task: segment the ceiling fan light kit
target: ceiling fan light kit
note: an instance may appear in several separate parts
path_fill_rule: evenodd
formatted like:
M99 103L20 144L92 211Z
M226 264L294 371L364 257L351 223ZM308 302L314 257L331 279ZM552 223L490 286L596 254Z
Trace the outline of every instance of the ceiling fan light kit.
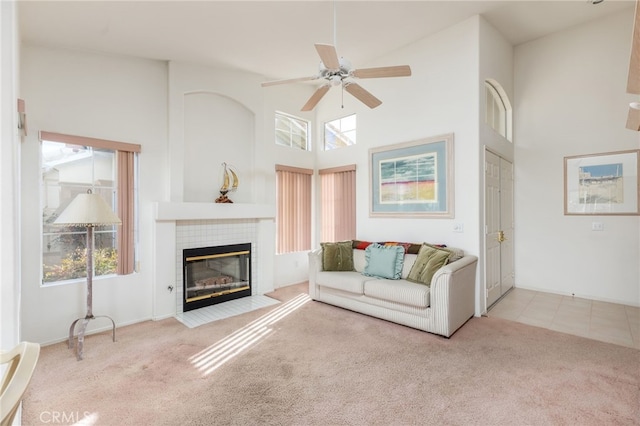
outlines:
M304 77L291 79L270 81L262 83L262 88L274 85L316 80L324 80L323 84L315 91L300 111L311 111L327 93L331 87L341 86L346 91L369 107L374 108L380 105L381 101L357 83L355 79L394 77L403 77L411 75L411 68L407 65L380 67L375 68L353 69L350 61L344 58L339 58L334 45L317 43L315 47L320 58L319 71L317 75L312 77Z

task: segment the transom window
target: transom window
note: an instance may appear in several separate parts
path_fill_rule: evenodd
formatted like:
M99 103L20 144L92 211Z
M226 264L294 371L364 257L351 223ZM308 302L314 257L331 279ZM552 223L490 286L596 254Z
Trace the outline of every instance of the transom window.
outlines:
M486 107L485 122L507 140L511 141L511 118L512 110L509 100L501 86L496 81L490 80L485 80L485 89Z
M275 112L275 141L277 145L287 146L292 148L296 148L309 151L309 122L305 120L280 112Z
M350 146L356 144L356 115L354 114L325 123L324 130L324 151Z

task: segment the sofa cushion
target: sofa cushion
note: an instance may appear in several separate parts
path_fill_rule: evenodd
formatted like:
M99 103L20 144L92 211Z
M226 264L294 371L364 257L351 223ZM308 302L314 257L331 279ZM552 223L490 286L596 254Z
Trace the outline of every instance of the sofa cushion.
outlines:
M452 252L443 248L436 247L425 243L421 248L418 254L415 262L407 278L410 281L427 285L431 285L431 280L436 271L446 264L452 255Z
M327 287L361 295L364 293L364 283L368 278L357 272L341 271L322 271L317 273L316 280L316 285Z
M355 271L362 273L363 272L365 267L366 267L366 260L365 251L363 250L354 249L353 252L354 267Z
M351 241L344 241L342 242L333 242L331 243L327 242L321 243L323 253L322 262L322 267L323 271L354 271L353 258L353 250Z
M430 306L430 288L427 286L410 282L406 280L371 279L364 283L364 294L369 297L421 308L425 308Z
M402 279L407 279L408 276L417 258L417 254L405 254L404 258L403 267L401 278Z
M460 259L465 256L464 255L464 251L462 249L451 247L449 247L445 245L434 245L426 243L422 243L442 250L450 251L451 255L447 263L451 263Z
M404 247L400 246L385 246L375 243L370 245L365 249L366 265L363 274L367 276L372 276L391 279L400 279L402 271L404 256Z

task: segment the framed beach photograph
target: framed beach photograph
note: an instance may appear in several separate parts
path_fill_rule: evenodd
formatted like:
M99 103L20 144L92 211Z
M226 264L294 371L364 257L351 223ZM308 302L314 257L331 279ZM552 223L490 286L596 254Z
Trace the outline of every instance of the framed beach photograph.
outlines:
M453 133L419 140L370 149L370 217L429 217L450 218L454 217L453 205L454 189Z
M624 151L564 157L564 215L636 215L640 214L639 179L639 164L640 150Z

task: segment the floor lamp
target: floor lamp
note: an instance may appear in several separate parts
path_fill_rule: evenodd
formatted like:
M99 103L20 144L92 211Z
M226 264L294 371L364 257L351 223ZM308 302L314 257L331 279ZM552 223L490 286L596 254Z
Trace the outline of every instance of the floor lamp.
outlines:
M107 318L112 321L113 329L113 340L115 343L115 323L111 317L105 316L94 317L92 310L92 289L93 267L94 226L106 225L121 224L121 221L103 199L98 194L94 194L89 189L86 194L79 194L67 207L53 223L57 225L65 225L86 226L87 230L87 251L86 255L87 283L87 312L85 317L76 319L71 325L69 332L69 348L72 349L74 345L74 330L77 323L82 321L78 334L78 342L76 355L78 360L83 360L83 347L85 332L88 324L90 320L101 317Z

